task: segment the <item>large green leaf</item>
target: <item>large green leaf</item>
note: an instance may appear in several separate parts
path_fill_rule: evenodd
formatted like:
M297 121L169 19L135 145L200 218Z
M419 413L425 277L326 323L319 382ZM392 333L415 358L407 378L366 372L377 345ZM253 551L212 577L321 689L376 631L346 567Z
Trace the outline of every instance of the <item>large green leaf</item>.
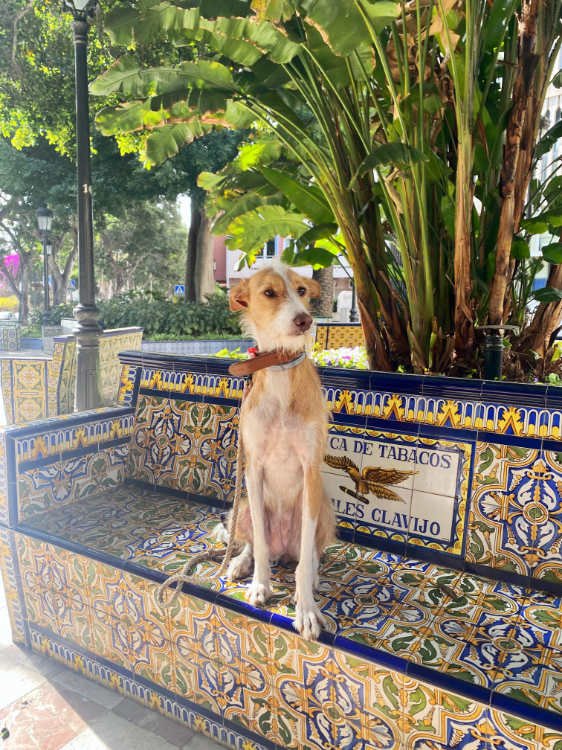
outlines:
M260 171L269 182L281 191L286 198L294 205L296 209L309 217L316 224L326 224L335 222L333 214L322 193L316 186L304 185L283 171L263 166Z
M524 260L530 258L531 254L529 245L527 241L520 237L514 237L512 241L511 256L516 260Z
M145 148L145 163L149 166L157 165L176 155L184 145L205 134L208 130L203 124L200 119L195 117L189 122L185 122L166 126L152 132L147 138Z
M310 265L314 268L325 268L333 265L336 261L336 256L323 248L317 246L313 246L301 251L297 250L295 243L290 243L282 254L281 258L283 262L293 266L306 266Z
M306 14L305 21L319 31L334 53L346 56L355 52L357 48L371 42L371 26L379 30L385 25L399 17L401 10L400 3L381 0L374 2L367 0L354 0L354 2L336 2L332 0L300 0L299 4L301 11Z
M260 250L266 242L276 236L287 237L299 237L309 228L306 223L306 216L289 211L278 205L269 205L250 211L236 218L229 226L229 236L226 243L230 249L237 249L250 256Z
M165 125L169 113L165 109L156 110L152 109L149 101L133 101L125 103L114 108L104 108L96 115L96 123L101 132L105 135L113 135L141 130L147 127L152 128Z
M278 205L278 193L273 191L268 195L265 188L272 189L266 184L259 189L245 194L239 197L230 197L226 202L226 207L224 213L215 220L213 224L213 232L216 234L229 234L229 227L236 218L248 212L262 207L268 205Z
M296 7L294 0L252 0L251 6L258 19L263 20L269 20L274 22L278 22L282 20L288 20L294 14Z
M118 92L126 97L135 98L166 94L180 90L185 97L186 90L191 87L199 89L207 87L229 91L234 90L234 82L230 70L219 62L202 60L194 62L185 62L173 67L158 67L141 69L133 56L124 56L93 82L90 88L92 94L105 96Z
M562 264L562 242L556 242L542 247L541 250L544 259L548 262L552 264Z
M533 296L538 302L543 303L558 302L562 300L562 290L551 287L545 287L535 291Z
M234 167L244 171L251 169L258 169L280 158L282 146L278 139L269 137L271 138L260 138L254 142L243 144L240 148L237 156L233 164Z

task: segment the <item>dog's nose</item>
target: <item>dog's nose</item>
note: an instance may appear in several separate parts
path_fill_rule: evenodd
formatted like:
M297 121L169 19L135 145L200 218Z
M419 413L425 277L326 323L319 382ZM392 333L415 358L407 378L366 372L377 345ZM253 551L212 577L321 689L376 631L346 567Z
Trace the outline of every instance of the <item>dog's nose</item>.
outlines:
M307 331L310 327L312 323L313 319L309 314L305 313L300 313L293 318L293 322L298 330L303 333Z

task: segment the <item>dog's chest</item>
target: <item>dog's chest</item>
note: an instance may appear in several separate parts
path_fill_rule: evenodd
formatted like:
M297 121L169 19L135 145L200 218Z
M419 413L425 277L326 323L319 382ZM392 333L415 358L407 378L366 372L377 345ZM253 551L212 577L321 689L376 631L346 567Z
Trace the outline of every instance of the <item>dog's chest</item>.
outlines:
M242 426L246 448L251 453L260 457L264 462L271 458L278 462L289 456L295 456L301 453L306 440L305 434L310 428L293 406L293 395L290 380L286 373L272 373L258 398L253 401L250 408L244 409L242 419Z

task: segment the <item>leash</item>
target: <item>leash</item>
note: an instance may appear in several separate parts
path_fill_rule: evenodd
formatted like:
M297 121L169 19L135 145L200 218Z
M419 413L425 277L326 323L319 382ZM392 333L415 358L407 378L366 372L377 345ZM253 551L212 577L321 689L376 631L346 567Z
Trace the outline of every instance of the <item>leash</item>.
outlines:
M156 596L159 603L164 604L164 592L175 584L168 602L170 604L174 603L184 583L192 583L203 586L210 579L189 573L202 562L216 560L220 555L224 555L220 566L211 578L216 578L225 574L234 552L236 546L235 541L235 531L241 502L244 463L242 434L239 428L236 464L236 478L233 503L227 531L228 539L225 550L217 549L206 550L193 556L187 561L179 572L170 576L158 587ZM251 388L251 380L245 383L242 399L242 404Z

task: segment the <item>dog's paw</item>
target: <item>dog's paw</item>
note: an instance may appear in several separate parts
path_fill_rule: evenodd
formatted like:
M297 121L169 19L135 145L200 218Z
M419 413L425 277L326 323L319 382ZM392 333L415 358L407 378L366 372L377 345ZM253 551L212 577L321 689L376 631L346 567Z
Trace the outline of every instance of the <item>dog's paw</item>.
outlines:
M227 574L228 579L233 580L238 580L246 577L250 574L252 567L252 556L242 553L232 559L228 567Z
M256 607L263 606L270 597L272 592L269 583L265 583L253 581L248 587L246 594L246 599L251 605Z
M312 606L301 606L297 600L295 619L293 624L296 631L305 638L309 640L318 638L322 629L327 623L325 618L319 609L314 603Z

